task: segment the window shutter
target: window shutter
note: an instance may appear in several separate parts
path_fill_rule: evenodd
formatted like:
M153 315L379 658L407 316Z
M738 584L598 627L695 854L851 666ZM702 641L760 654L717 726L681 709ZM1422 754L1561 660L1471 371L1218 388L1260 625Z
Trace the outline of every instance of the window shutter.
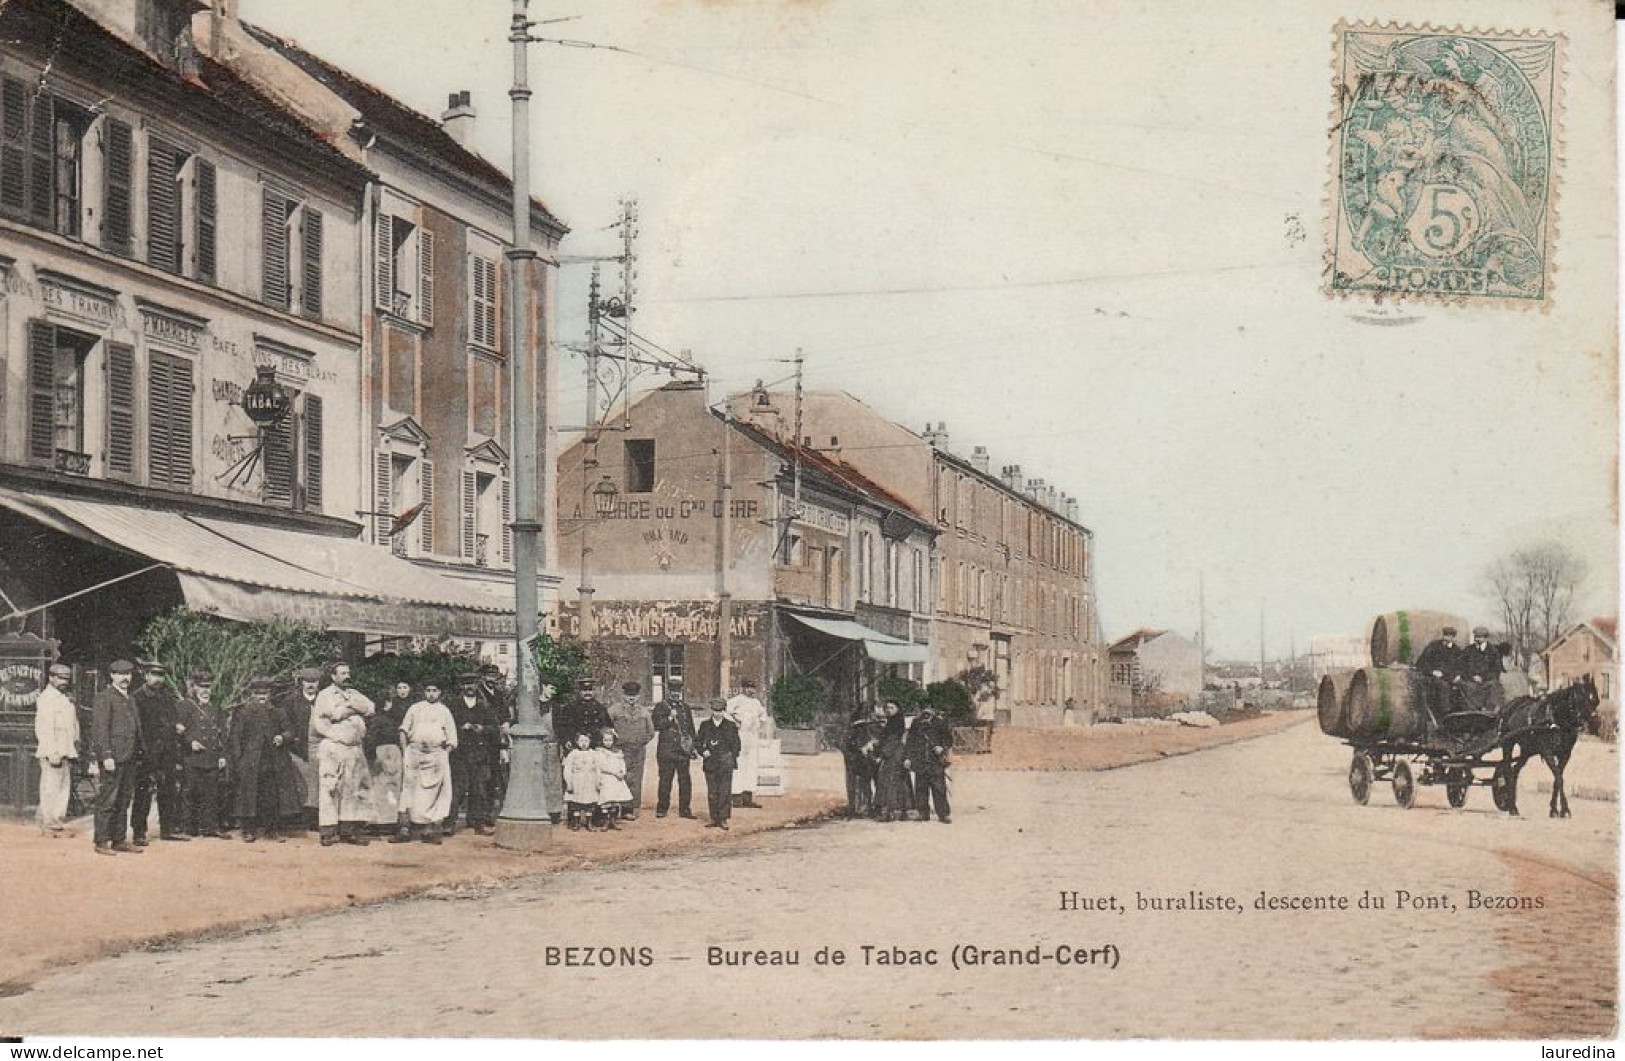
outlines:
M0 81L0 206L6 213L18 216L26 214L28 203L26 172L28 155L26 129L27 87L20 79L6 78Z
M474 560L476 553L476 529L475 510L477 495L477 483L474 471L466 470L461 473L460 514L461 528L460 554L464 560Z
M432 325L434 293L434 279L435 235L425 228L419 227L419 255L420 269L418 293L418 321L425 325Z
M432 554L434 547L434 493L433 462L425 458L419 460L420 490L420 499L423 507L418 518L421 528L421 549L426 554Z
M301 309L304 316L319 320L323 312L323 215L307 205L302 213L302 276Z
M103 139L104 161L104 209L102 221L102 247L114 253L126 255L131 253L133 160L132 128L128 123L109 117L104 120Z
M374 458L374 503L375 537L376 543L387 548L391 546L390 532L393 522L393 458L389 452L378 452Z
M496 321L496 263L491 259L476 255L473 260L474 286L473 343L491 350L497 349Z
M186 359L154 351L149 356L148 437L149 479L153 484L185 489L192 486L193 406L193 364Z
M170 442L168 431L168 412L170 404L170 361L159 352L151 352L148 361L148 435L147 448L149 481L155 485L168 484L171 463Z
M106 349L107 397L106 447L104 459L109 475L131 476L135 469L135 424L136 389L134 348L127 344L109 343Z
M180 207L177 184L177 149L157 138L150 138L149 142L147 182L148 263L177 275L181 270L179 217Z
M54 211L54 98L46 92L38 91L33 94L33 100L29 140L29 193L28 214L31 221L44 227L52 227Z
M287 220L289 203L279 194L267 188L263 190L262 213L262 301L268 305L285 310L290 308Z
M217 192L216 171L212 162L199 158L194 162L195 210L195 267L197 279L209 283L216 282L217 254L216 242L217 220Z
M291 508L294 495L294 437L291 417L284 417L281 421L264 429L262 433L264 474L263 494L266 503Z
M307 511L321 512L323 501L323 451L324 435L323 402L318 396L306 394L304 401L304 453L305 507Z
M394 275L394 256L393 219L391 215L380 212L377 216L375 235L375 304L378 309L388 311L393 309Z
M500 481L501 527L501 563L505 566L511 566L513 562L512 535L512 519L511 479L504 477Z
M30 321L29 326L29 393L28 452L29 458L51 464L55 457L55 327L45 321Z

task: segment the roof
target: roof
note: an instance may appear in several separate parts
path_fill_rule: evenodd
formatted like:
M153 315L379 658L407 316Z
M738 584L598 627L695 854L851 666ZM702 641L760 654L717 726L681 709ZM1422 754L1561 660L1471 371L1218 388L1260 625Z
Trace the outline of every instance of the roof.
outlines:
M316 162L361 184L373 175L229 69L199 54L197 77L189 77L164 65L101 23L62 0L9 0L0 3L0 40L24 45L35 42L52 47L51 64L63 63L54 46L65 39L73 41L66 66L82 67L106 84L138 84L143 78L164 92L174 94L180 107L201 118L245 122L253 128L238 130L253 138L256 130L275 134L278 150L290 146L308 152L307 158L289 161Z
M1113 643L1109 648L1110 652L1123 651L1135 651L1144 643L1156 639L1168 631L1148 628L1141 628Z
M1560 634L1543 650L1542 655L1548 655L1581 630L1588 630L1598 637L1611 652L1616 651L1617 639L1617 617L1595 617L1590 620L1576 623Z
M280 54L359 111L372 129L393 142L411 146L432 162L511 191L511 182L508 174L482 156L461 145L434 119L416 110L377 87L320 58L292 41L244 21L241 27L256 40ZM542 213L547 223L564 232L568 228L538 199L532 198L533 206Z
M904 499L860 473L850 465L831 458L829 454L792 442L779 439L752 423L734 420L732 426L750 439L785 460L800 460L804 473L809 472L826 484L849 494L856 494L870 501L900 512L931 532L935 533L935 526Z

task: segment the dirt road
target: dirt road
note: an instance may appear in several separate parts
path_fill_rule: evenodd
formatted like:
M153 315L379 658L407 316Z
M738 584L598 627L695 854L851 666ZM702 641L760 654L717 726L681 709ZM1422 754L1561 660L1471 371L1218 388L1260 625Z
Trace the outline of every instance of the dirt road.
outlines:
M25 993L0 1000L0 1029L30 1033L607 1037L1361 1037L1499 1036L1577 1038L1609 1034L1615 1025L1616 803L1576 801L1573 820L1506 819L1475 789L1464 812L1447 810L1442 789L1423 789L1417 809L1402 812L1382 790L1367 808L1352 804L1343 782L1347 751L1306 724L1255 740L1104 773L964 772L956 782L954 825L837 823L674 856L299 920L241 936L127 955L49 976ZM1468 908L1473 893L1539 909ZM1115 900L1116 910L1062 910L1063 892L1083 906ZM822 947L844 951L844 965L818 964ZM1140 899L1202 908L1142 911ZM1366 892L1385 901L1381 910L1359 908ZM745 951L748 965L708 964ZM1342 901L1349 909L1284 909Z

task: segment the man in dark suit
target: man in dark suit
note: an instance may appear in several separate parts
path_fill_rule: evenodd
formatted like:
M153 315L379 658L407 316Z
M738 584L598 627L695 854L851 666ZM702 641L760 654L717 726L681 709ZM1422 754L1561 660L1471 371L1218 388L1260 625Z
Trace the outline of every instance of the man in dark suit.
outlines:
M233 806L245 842L254 842L261 838L282 842L277 826L298 810L302 795L299 778L289 751L294 746L295 726L285 706L272 702L273 681L259 676L248 683L248 699L235 711L228 739L228 754L234 778Z
M732 804L732 781L742 748L738 725L726 715L726 703L718 697L711 702L711 716L700 724L695 736L694 747L701 761L706 783L710 821L707 826L727 830Z
M685 704L682 678L674 677L668 680L665 698L653 710L651 720L658 737L656 752L658 780L656 817L665 817L669 811L672 782L677 781L679 817L694 819L691 807L692 789L689 762L696 757L695 746L696 732L691 709Z
M479 692L491 704L498 726L498 734L495 741L496 751L490 772L490 804L493 814L500 813L505 801L509 778L509 761L511 749L510 727L517 721L513 692L507 687L501 668L494 663L488 662L481 665L478 671L480 681Z
M1467 710L1498 715L1504 701L1500 679L1504 671L1501 647L1490 643L1488 628L1478 625L1473 632L1473 642L1461 650L1458 658L1461 677L1461 694Z
M187 697L177 704L177 723L181 731L183 777L182 826L189 835L225 838L219 827L220 782L227 768L225 730L219 710L211 704L213 684L212 675L198 669L188 676Z
M175 697L166 683L167 671L161 662L142 663L143 683L130 694L140 717L143 740L140 759L136 764L130 815L132 842L138 847L148 846L147 831L150 813L155 799L158 807L160 838L166 841L184 841L188 839L180 814L180 761Z
M129 661L120 659L109 665L110 686L97 694L93 702L91 741L91 771L98 777L93 839L96 854L110 855L116 852L141 853L141 849L130 844L126 838L130 805L143 742L139 712L130 692L134 666Z
M848 804L847 817L852 818L866 815L873 803L874 796L867 755L868 750L878 736L873 714L860 704L852 712L842 746Z
M448 703L457 731L457 744L450 753L450 768L452 788L451 810L446 822L447 835L454 835L466 804L467 824L478 835L490 835L495 820L490 805L490 772L498 754L499 723L495 707L480 691L478 674L461 675L458 691Z
M908 732L904 747L904 766L914 773L915 807L919 821L929 821L933 801L940 821L945 824L951 821L946 782L949 751L952 746L952 730L945 720L936 715L930 702L921 705L918 716Z
M588 734L594 747L600 746L603 731L614 726L606 706L598 699L596 681L590 677L581 677L576 684L576 694L554 710L554 730L560 747L565 749L574 748L577 734L584 732Z
M1427 645L1416 661L1415 672L1423 684L1426 705L1437 720L1455 711L1455 687L1460 677L1461 651L1456 644L1457 629L1447 626L1441 632L1442 636Z

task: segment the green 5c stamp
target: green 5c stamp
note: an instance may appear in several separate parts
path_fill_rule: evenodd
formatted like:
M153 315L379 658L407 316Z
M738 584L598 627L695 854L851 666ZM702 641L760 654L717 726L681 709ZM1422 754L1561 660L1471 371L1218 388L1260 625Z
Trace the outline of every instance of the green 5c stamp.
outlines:
M1555 217L1559 37L1536 34L1339 24L1336 37L1329 285L1332 293L1544 304L1549 296Z

